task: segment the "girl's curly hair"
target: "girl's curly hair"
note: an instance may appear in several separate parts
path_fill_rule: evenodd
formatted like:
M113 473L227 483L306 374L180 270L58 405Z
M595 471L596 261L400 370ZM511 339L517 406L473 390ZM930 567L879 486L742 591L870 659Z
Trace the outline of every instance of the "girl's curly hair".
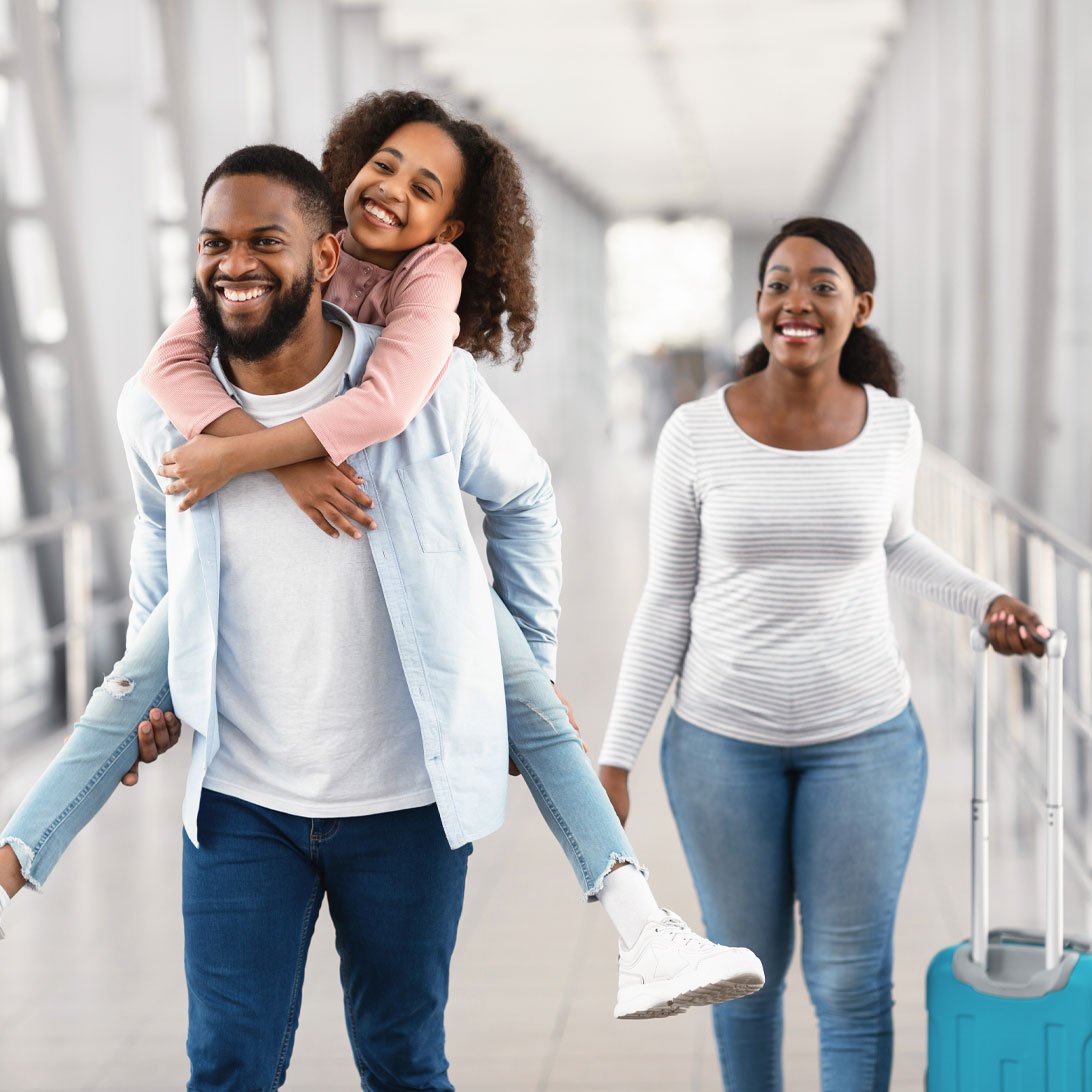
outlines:
M534 229L521 171L512 153L480 124L453 117L443 105L423 93L390 90L368 95L356 101L336 120L327 138L321 161L322 170L338 200L336 228L346 226L340 201L356 174L394 131L411 122L429 122L446 132L458 146L464 162L464 179L455 197L454 217L465 222L464 233L454 242L467 260L458 312L461 330L455 344L477 357L488 356L499 362L505 354L505 328L517 371L530 347L536 312L532 257Z
M820 217L804 217L787 222L768 242L761 256L758 271L759 285L763 282L768 262L775 249L788 237L806 237L816 240L834 253L849 273L857 293L874 291L876 280L874 258L869 248L855 231L840 222ZM880 336L867 326L852 328L840 354L839 373L844 379L857 384L868 383L893 396L898 396L900 367L894 354ZM769 363L769 350L760 341L741 359L741 375L746 376L763 370Z

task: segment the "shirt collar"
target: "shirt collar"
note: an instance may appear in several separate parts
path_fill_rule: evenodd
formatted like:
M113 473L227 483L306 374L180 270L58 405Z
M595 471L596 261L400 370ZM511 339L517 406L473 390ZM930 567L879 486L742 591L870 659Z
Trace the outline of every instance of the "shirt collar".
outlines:
M372 344L365 338L360 337L359 325L340 307L324 300L322 306L324 319L337 323L343 327L343 338L348 338L351 352L347 355L349 361L341 387L342 391L361 383ZM235 388L226 375L217 349L213 352L210 362L210 367L217 379L233 399L238 401Z

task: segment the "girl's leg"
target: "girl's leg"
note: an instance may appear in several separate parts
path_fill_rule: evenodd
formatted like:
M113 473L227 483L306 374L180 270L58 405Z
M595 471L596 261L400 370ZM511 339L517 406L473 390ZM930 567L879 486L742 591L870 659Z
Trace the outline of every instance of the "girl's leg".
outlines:
M634 852L568 718L567 711L531 651L519 627L499 597L492 592L503 669L510 752L549 827L563 849L587 900L597 899L608 873L620 862L638 863Z
M165 597L151 614L133 644L100 687L95 690L84 713L67 742L31 790L0 835L0 847L10 846L17 856L24 880L36 889L42 885L71 841L101 808L138 756L137 727L151 708L172 710L167 678L167 601Z
M926 749L920 725L910 705L897 718L849 739L797 750L800 777L792 836L803 931L803 969L820 1026L822 1088L827 1092L883 1092L889 1087L892 1053L892 939L897 900L919 815L926 777Z
M721 948L695 935L678 918L659 908L630 844L554 689L537 663L517 624L494 592L494 603L504 671L510 751L551 830L567 855L587 900L599 898L620 935L619 996L614 1015L625 1019L673 1015L692 1005L707 1004L753 991L761 982L761 968L751 951Z
M701 729L672 713L665 729L661 755L665 783L711 939L725 945L749 945L762 961L767 985L753 995L714 1009L714 1029L725 1092L779 1092L782 1088L781 1050L783 981L791 959L793 943L793 896L789 833L793 806L793 782L781 748L744 743Z

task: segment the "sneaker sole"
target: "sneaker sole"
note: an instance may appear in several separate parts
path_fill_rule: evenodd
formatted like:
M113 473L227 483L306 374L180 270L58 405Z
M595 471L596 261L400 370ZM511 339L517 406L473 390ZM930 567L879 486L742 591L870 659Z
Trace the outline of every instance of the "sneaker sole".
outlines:
M616 1019L644 1019L659 1018L683 1013L689 1008L725 1002L751 994L762 988L765 979L761 976L749 973L741 973L727 979L699 985L686 990L670 998L659 998L647 1006L640 1006L620 1013L617 1006L614 1014Z

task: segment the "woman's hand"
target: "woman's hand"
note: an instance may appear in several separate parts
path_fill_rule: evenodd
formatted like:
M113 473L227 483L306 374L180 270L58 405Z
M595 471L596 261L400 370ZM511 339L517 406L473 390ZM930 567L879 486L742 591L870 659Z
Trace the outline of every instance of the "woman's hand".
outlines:
M163 454L156 474L174 479L163 491L169 495L185 494L179 505L179 511L185 511L199 501L227 484L239 471L232 438L201 434L181 446Z
M629 770L617 767L600 765L598 771L599 779L606 792L622 826L626 823L630 809L630 801L628 785Z
M1020 655L1028 653L1041 657L1045 650L1045 640L1051 633L1038 616L1026 603L1007 595L1001 595L991 602L987 609L984 621L988 628L988 642L995 650L1004 655Z
M346 462L337 467L327 458L319 458L279 468L272 471L296 504L321 531L333 538L339 537L339 531L359 540L362 535L355 523L368 530L374 530L378 524L368 512L374 502L360 487L365 483Z

